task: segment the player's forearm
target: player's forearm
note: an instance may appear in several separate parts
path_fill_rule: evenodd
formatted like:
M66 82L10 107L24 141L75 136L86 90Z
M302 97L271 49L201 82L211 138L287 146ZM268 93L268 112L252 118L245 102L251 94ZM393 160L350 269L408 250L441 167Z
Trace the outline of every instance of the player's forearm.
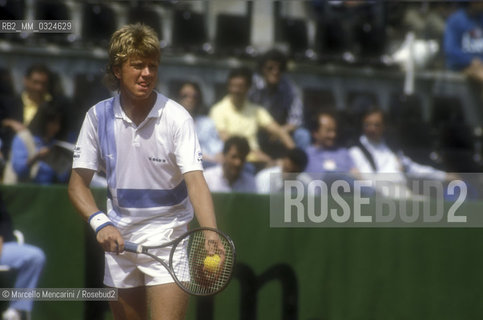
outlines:
M198 171L194 172L190 172L185 174L185 180L187 185L189 198L193 206L194 212L200 226L204 227L208 227L217 228L216 219L214 211L214 207L211 195L203 175L202 171Z
M281 127L277 127L276 130L278 133L279 138L284 145L286 147L290 149L295 147L295 145L292 139L288 133Z
M85 178L80 175L76 170L73 170L71 176L68 187L68 194L71 201L74 206L83 219L88 220L89 216L99 210L96 203L91 191L88 186L89 185Z
M275 122L273 122L267 126L266 129L271 133L278 137L278 138L285 146L286 147L290 149L295 147L295 145L292 139L288 133L280 126Z

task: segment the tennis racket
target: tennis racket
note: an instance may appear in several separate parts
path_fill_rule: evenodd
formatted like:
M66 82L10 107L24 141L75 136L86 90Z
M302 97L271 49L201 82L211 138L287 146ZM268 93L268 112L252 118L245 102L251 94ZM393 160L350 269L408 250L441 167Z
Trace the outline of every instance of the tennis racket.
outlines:
M213 295L223 290L227 285L231 278L235 261L235 247L233 242L227 235L216 229L210 228L198 228L189 231L177 238L169 242L154 246L145 246L127 241L124 246L126 251L149 256L163 265L171 275L177 285L183 290L189 294L199 296ZM154 249L164 248L171 246L168 262L162 259L151 252ZM179 256L180 251L184 252L184 257L187 257L187 261L177 261L180 259L175 259L175 253Z

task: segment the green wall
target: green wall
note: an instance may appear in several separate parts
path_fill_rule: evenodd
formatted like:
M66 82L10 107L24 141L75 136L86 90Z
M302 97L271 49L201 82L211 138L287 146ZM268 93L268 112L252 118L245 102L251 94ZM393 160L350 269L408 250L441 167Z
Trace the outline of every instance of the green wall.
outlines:
M296 308L296 319L350 320L395 319L480 319L483 315L483 232L477 228L443 229L373 229L269 228L269 198L265 196L234 194L227 195L215 194L214 198L220 228L230 234L237 247L237 261L242 264L237 273L247 269L262 282L264 272L277 265L294 272L298 288L298 298L292 294L287 301ZM85 282L84 264L85 260L85 226L69 202L65 186L42 187L26 185L0 188L14 221L15 227L23 231L27 242L43 248L47 257L47 264L39 287L83 287ZM273 281L261 287L258 292L248 292L258 301L256 314L259 319L282 319L282 283ZM214 319L240 319L241 309L240 291L249 281L235 278L226 290L214 298ZM32 319L83 319L84 304L80 302L36 302ZM188 319L196 319L196 300L192 299ZM104 190L95 190L95 196L104 207ZM209 319L206 313L197 319Z

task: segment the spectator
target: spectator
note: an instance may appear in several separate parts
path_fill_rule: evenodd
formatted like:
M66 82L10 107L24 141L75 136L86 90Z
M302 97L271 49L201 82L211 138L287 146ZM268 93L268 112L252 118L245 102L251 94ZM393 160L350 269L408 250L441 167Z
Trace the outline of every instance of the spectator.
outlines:
M40 184L61 183L67 182L69 176L71 163L57 167L62 153L54 153L59 150L53 147L58 143L58 138L62 132L65 122L64 114L59 107L45 105L38 110L28 129L20 130L13 139L9 162L7 165L4 177L4 183L9 184L19 182L31 182ZM64 156L71 158L73 149Z
M337 121L335 115L326 111L321 111L313 119L310 128L313 140L313 144L306 149L308 157L308 164L305 172L318 173L337 172L355 175L357 174L357 170L347 149L342 147L338 147L336 142L337 136Z
M349 150L356 167L362 177L372 180L379 180L397 185L401 187L404 193L400 193L398 197L407 197L412 194L407 188L407 183L406 176L414 178L420 178L441 181L452 179L454 176L434 168L416 163L402 153L402 151L393 151L386 143L384 138L385 122L384 114L382 110L376 107L371 107L362 118L363 133L360 137L358 143ZM386 190L382 190L383 194L388 195Z
M253 84L249 93L249 100L266 108L271 115L287 134L291 135L296 145L301 148L307 147L310 142L310 135L307 129L303 128L304 110L303 103L295 86L284 74L287 67L287 60L285 55L279 50L273 49L265 53L260 60L258 70L259 74L255 74ZM283 152L283 146L273 143L271 138L262 132L260 136L261 148L271 155L276 156Z
M3 141L3 146L2 151L6 156L9 152L13 136L18 132L28 126L34 117L39 107L53 99L49 89L51 82L51 72L45 65L32 65L27 70L23 80L24 88L20 96L16 97L2 97L1 106L2 104L1 120L2 127L1 137Z
M32 289L36 288L40 276L45 262L45 256L42 250L32 245L18 243L15 238L10 217L5 207L0 193L0 264L5 265L17 271L17 275L14 286L16 288L27 288ZM11 320L30 319L30 315L33 305L33 300L27 299L11 300L7 310L2 315L2 320Z
M264 129L279 139L285 147L290 149L294 147L294 143L290 136L284 131L263 107L252 103L247 100L247 96L252 80L252 74L250 70L246 68L233 69L229 74L228 79L228 95L215 105L214 105L209 115L214 121L220 137L225 142L231 135L239 135L245 137L248 141L251 151L247 158L248 161L268 163L273 160L260 149L257 137L257 133L260 129Z
M458 10L449 16L447 20L444 36L444 50L446 58L447 67L452 70L459 71L463 71L471 77L483 82L483 3L478 1L472 1L467 3L465 7Z
M51 72L45 65L33 65L28 68L24 78L24 89L20 97L20 104L14 105L15 109L10 111L12 118L22 123L26 126L31 122L40 106L54 99L49 91L51 80Z
M287 179L296 179L303 182L304 184L308 184L312 180L309 176L302 172L305 170L308 160L305 151L299 148L294 148L287 151L286 155L279 161L277 165L272 167L261 170L256 176L257 192L261 194L266 194L281 191L283 187L283 182Z
M256 192L256 185L254 177L244 169L245 162L250 150L248 142L246 138L238 136L233 136L226 140L223 150L223 160L222 164L209 168L204 172L205 178L211 192Z
M213 120L209 117L202 114L203 103L202 94L199 85L195 82L188 81L182 84L178 91L178 101L190 114L193 118L195 123L195 128L203 155L204 166L207 167L221 162L223 143L219 137L215 126Z

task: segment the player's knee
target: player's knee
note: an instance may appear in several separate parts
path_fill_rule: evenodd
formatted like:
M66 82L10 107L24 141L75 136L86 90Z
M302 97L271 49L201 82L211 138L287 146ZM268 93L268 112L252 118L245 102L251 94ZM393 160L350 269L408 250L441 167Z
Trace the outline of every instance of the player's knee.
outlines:
M42 267L45 263L46 258L44 253L41 249L36 247L32 247L30 251L29 258L29 263L33 264L39 267Z

